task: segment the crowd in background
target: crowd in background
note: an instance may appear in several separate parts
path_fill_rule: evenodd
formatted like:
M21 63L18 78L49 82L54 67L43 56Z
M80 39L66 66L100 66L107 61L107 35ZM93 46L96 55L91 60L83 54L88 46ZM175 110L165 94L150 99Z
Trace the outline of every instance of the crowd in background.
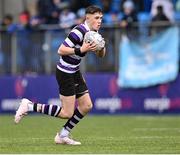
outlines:
M19 14L18 20L17 24L13 19L13 15L8 14L4 16L1 22L1 50L6 51L3 56L4 64L7 68L7 72L10 72L10 65L11 57L9 56L11 52L11 46L7 46L6 43L11 41L10 37L12 33L16 31L18 36L19 36L17 40L20 51L26 51L21 61L24 66L24 70L28 70L28 68L32 62L29 60L40 62L42 62L34 59L35 55L32 54L32 51L36 51L35 54L39 56L39 60L44 58L41 55L43 39L44 39L44 34L39 31L39 27L43 25L58 25L61 29L71 28L79 23L83 22L85 15L85 8L88 6L93 4L101 7L104 13L103 24L113 26L113 25L118 26L126 33L131 31L131 24L138 22L155 22L162 21L168 22L168 24L174 23L176 21L180 20L180 0L37 0L36 7L36 13L37 14L33 15L26 9ZM34 35L38 35L38 37L34 36L32 37L32 32L37 32L33 34ZM40 63L38 67L42 66ZM1 63L1 56L0 61Z
M131 23L136 21L151 20L157 21L158 20L169 21L173 22L176 20L180 20L179 12L180 10L180 0L38 0L36 6L36 15L31 15L28 10L22 11L19 15L19 20L16 25L13 21L13 15L8 14L4 16L1 22L1 27L6 27L9 32L13 31L17 28L22 29L23 25L26 29L33 28L33 29L42 24L58 24L62 28L68 28L80 23L83 21L85 13L85 8L90 5L94 4L100 6L104 13L103 23L112 25L114 24L119 25L123 27L127 26L127 23Z

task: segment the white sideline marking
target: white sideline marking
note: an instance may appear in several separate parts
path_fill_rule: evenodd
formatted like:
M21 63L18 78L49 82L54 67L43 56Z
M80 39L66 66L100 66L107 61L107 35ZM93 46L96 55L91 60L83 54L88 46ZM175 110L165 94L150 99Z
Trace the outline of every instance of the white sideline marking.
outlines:
M8 138L0 138L0 142L9 142L11 140L11 141L18 140L18 142L21 142L35 140L53 140L53 138L42 138L32 137L28 137L26 138L9 138L11 139Z
M155 116L135 116L134 118L137 120L144 120L142 121L146 120L150 121L151 120L155 121L159 121L159 120L160 119L162 121L167 121L174 120L175 117L173 116L167 117L169 116L165 117L167 116L161 117L162 116L158 117L159 118L159 119L156 119L158 118Z
M143 131L175 131L180 132L180 128L134 128L133 130L134 132Z
M164 137L160 136L139 136L135 137L132 137L132 139L164 139L175 138L177 138L175 139L180 138L180 136L162 136ZM179 141L178 143L180 143Z

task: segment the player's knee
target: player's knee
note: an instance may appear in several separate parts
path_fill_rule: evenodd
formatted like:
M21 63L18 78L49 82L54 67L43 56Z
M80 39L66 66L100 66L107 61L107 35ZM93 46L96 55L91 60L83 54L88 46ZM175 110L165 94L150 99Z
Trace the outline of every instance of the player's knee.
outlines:
M92 103L88 103L83 106L83 111L85 112L89 112L93 107Z
M70 111L61 111L61 117L67 119L71 118L73 115L73 110L72 112Z
M91 102L88 106L89 111L93 108L93 104Z
M64 117L67 119L71 118L73 116L73 112L68 112L64 114Z

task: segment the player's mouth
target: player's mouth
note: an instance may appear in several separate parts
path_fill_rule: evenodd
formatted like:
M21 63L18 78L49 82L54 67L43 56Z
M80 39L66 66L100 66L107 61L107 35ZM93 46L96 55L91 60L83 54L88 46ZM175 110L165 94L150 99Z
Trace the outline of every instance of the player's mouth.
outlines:
M97 28L100 28L101 25L97 25Z

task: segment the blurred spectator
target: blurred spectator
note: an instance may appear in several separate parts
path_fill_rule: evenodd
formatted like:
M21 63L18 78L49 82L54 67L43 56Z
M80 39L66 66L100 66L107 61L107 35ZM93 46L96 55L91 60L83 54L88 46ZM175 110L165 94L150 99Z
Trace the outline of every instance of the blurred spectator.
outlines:
M69 0L54 0L54 4L58 7L60 11L64 9L65 8L69 7L70 5L70 4Z
M11 50L12 44L12 33L17 29L17 25L13 23L13 19L12 15L9 15L9 14L5 16L2 21L1 26L2 29L1 34L1 48L3 59L3 72L7 73L8 75L11 71L11 56L12 48Z
M71 3L70 7L71 5L70 10L73 11L75 13L76 12L81 8L85 8L93 3L89 0L70 0L70 5Z
M76 14L74 12L70 11L70 10L68 7L64 9L61 13L59 17L59 23L61 28L71 28L74 24L75 26L76 20Z
M152 18L151 27L152 25L151 29L152 27L151 31L151 35L154 34L155 34L161 31L170 26L170 21L166 15L165 16L164 10L162 5L158 5L160 6L157 6L157 14L153 17Z
M120 9L120 5L122 0L112 0L111 7L111 11L114 12L119 12L119 14L121 10Z
M120 17L119 3L116 3L120 1L118 0L100 0L102 9L104 13L103 19L103 23L105 23L107 25L117 25L120 21L121 15ZM116 8L113 8L115 4L119 6L117 7L116 5Z
M2 28L6 30L6 31L10 33L15 31L17 27L18 26L14 23L13 22L13 16L9 14L7 15L3 18L3 20L1 24Z
M34 28L38 28L41 24L41 18L38 16L35 15L31 17L30 21L30 25Z
M19 21L18 26L18 30L31 30L30 20L30 16L29 12L25 10L26 11L21 12L19 15Z
M163 6L159 5L158 7L157 5L157 13L152 19L153 22L158 21L169 21L168 17L165 15L164 11Z
M151 9L152 4L152 0L143 0L144 2L144 11L142 12L146 12L149 13Z
M145 8L144 7L144 0L130 0L133 2L134 6L134 11L139 12L144 12ZM120 6L120 10L123 11L124 9L124 3L128 0L121 0Z
M37 9L38 15L41 19L42 23L47 24L58 24L59 20L59 14L60 10L58 5L57 0L38 0L37 5Z
M115 11L112 11L108 13L104 13L103 20L103 22L104 24L112 26L113 25L118 25L122 17L122 13L121 15L120 13Z
M23 72L31 72L32 70L32 64L33 56L31 48L32 48L31 36L32 30L30 23L30 16L28 11L23 11L19 16L19 20L17 36L17 41L19 52L20 55L19 55L21 59L18 59L21 68Z
M172 22L174 22L174 10L173 6L172 1L168 0L153 0L151 10L151 15L153 18L156 14L157 16L158 11L157 13L158 9L157 11L157 6L161 6L160 5L163 7L164 13L168 19Z
M32 54L34 54L33 57L32 64L35 71L39 73L43 73L45 70L44 61L45 57L44 55L45 53L42 48L43 46L45 37L44 36L44 30L40 28L40 20L38 16L33 16L35 17L32 17L30 22L32 30L31 36L32 44Z
M101 0L102 9L104 13L109 13L111 10L112 0Z
M125 33L128 37L132 38L133 36L134 38L137 32L137 25L136 27L133 25L136 21L137 23L137 15L135 10L135 6L133 2L130 0L128 0L124 2L123 7L123 15L122 19L120 23L120 27L122 28L123 33Z
M74 25L78 25L84 22L85 18L85 8L81 8L77 11L76 24Z

